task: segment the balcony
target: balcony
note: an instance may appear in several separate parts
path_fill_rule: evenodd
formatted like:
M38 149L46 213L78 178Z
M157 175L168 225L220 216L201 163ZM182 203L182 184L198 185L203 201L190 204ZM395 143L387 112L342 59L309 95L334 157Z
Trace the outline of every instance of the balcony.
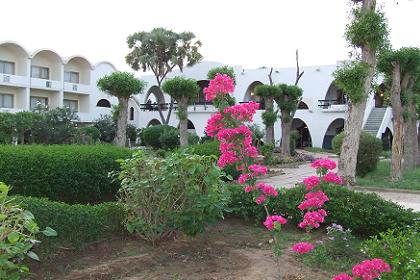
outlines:
M65 82L64 85L64 91L73 93L82 94L89 94L90 92L90 87L89 85L72 83Z
M28 85L28 78L25 76L21 76L5 74L0 73L0 84L2 85L6 85L20 87L27 87Z
M24 111L24 109L14 108L0 108L0 112L5 113L15 113L19 112Z
M50 80L35 78L31 78L31 88L43 89L47 90L60 91L62 88L61 84L62 85L60 81Z
M318 108L319 106L322 110L322 112L345 112L347 108L347 104L340 102L336 100L318 100Z

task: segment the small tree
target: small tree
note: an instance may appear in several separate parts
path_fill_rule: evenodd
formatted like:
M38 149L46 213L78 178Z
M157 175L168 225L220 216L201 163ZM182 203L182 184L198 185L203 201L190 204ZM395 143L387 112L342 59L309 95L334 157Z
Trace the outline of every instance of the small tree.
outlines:
M172 98L176 100L178 104L178 110L177 114L180 121L179 125L180 131L180 146L182 147L188 145L188 106L191 102L197 95L199 91L199 88L196 81L194 79L190 79L183 77L179 76L167 80L163 83L162 88L165 92L169 94Z
M265 126L265 144L274 144L274 125L277 119L278 110L274 111L273 107L273 103L274 99L280 98L281 90L279 86L275 85L258 85L255 89L255 94L263 99L265 104L265 111L262 115L263 122Z
M135 78L133 74L125 72L116 72L105 76L98 80L97 86L101 90L108 93L113 96L117 97L119 102L119 111L117 125L117 132L115 141L117 145L121 146L125 146L126 142L127 113L128 109L128 101L134 94L142 93L146 85L147 84L143 81Z
M170 30L162 28L155 28L149 32L137 32L127 37L128 46L131 51L126 57L126 62L135 70L152 71L156 79L158 87L161 88L162 83L168 74L177 66L182 73L184 66L192 66L202 60L202 55L197 51L201 45L201 41L195 40L195 35L191 32L176 33ZM173 108L173 100L171 100L170 106L166 118L164 117L161 106L158 106L159 113L163 124L168 124Z
M220 66L222 67L217 67L213 68L208 71L207 78L210 80L214 79L217 73L224 74L232 78L235 85L236 83L236 76L233 67L225 66Z
M290 143L290 138L291 128L294 112L296 111L298 103L301 97L303 92L301 88L295 85L280 84L278 86L280 90L279 92L279 96L275 98L275 100L281 112L281 126L282 130L281 145L281 152L283 156L291 156Z

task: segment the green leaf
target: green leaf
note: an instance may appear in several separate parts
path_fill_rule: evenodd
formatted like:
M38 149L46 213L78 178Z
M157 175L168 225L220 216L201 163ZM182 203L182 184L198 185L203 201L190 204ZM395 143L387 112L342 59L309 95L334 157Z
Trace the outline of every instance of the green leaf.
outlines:
M34 216L30 211L26 210L21 214L23 214L23 218L27 220L32 220L36 218Z
M32 251L28 251L27 254L27 256L34 260L39 261L40 261L39 256L35 253Z
M8 241L13 244L14 243L16 243L19 239L21 235L19 234L21 233L15 232L11 232L7 237Z
M41 232L46 236L51 237L56 236L58 235L56 231L53 229L49 227L46 227L44 231Z

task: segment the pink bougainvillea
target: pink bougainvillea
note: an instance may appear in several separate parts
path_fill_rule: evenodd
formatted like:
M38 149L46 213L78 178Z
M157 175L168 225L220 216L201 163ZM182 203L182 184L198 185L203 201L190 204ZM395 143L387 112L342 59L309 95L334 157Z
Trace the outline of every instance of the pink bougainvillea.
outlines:
M313 244L306 242L299 242L301 243L294 244L291 249L295 252L301 254L305 254L311 251L315 248Z
M327 174L322 177L322 178L324 181L339 184L343 184L343 182L342 178L335 173L333 172L328 172Z
M234 89L234 81L228 75L224 74L217 73L214 79L210 80L209 85L208 87L204 89L204 90L206 101L211 101L216 98L217 94L226 94L233 93Z
M320 183L320 180L318 176L311 176L304 179L303 182L306 187L307 191L309 191L311 190Z
M371 280L377 278L379 278L381 273L387 272L391 272L391 268L389 264L385 262L381 259L373 259L371 260L365 260L362 262L353 266L352 270L353 278L346 274L341 274L336 276L331 279L334 280L350 280L354 279Z
M258 103L251 101L251 102L235 105L228 107L223 110L224 114L230 114L230 116L240 121L245 122L253 122L253 117L259 107L259 103Z
M335 161L325 158L321 159L319 159L315 161L311 164L311 167L317 169L324 168L330 170L332 170L336 168L336 164Z
M347 274L343 273L341 274L340 274L332 278L332 280L353 280L353 278Z
M307 210L313 208L317 209L322 207L326 201L330 200L329 199L322 191L318 191L316 192L312 192L308 193L305 195L305 199L298 207L298 209L302 210Z
M273 216L268 216L263 224L267 229L271 231L272 229L273 231L274 227L275 222L276 222L282 225L287 223L287 220L283 217L279 215L271 215Z

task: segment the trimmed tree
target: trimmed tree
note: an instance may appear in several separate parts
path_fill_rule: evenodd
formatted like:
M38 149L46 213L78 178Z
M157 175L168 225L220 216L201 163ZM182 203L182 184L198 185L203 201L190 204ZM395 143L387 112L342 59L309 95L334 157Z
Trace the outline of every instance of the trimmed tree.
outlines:
M180 76L178 76L171 79L166 80L162 85L162 89L167 93L175 100L176 100L178 105L178 109L177 114L180 121L179 123L180 135L180 146L182 147L188 145L188 106L196 97L200 89L197 84L196 80L187 78Z
M387 37L388 33L388 29L384 14L376 9L376 0L352 0L354 6L352 9L352 19L346 28L345 36L350 46L355 47L355 53L361 53L360 58L353 62L345 64L339 69L334 74L337 86L346 93L349 99L348 114L344 130L345 135L340 155L339 164L339 173L348 184L354 184L355 180L357 157L359 142L367 100L369 95L376 66L376 56L379 51L385 47L388 43Z
M236 85L236 76L233 67L227 66L219 66L221 67L216 67L209 70L207 76L208 79L211 80L215 78L216 74L221 73L219 74L224 74L228 76L233 79L234 84Z
M163 81L170 72L177 66L182 73L185 66L192 66L202 60L202 56L198 50L201 45L201 41L195 40L195 35L191 32L176 33L170 30L162 28L155 28L149 32L137 32L127 37L127 44L131 51L126 57L126 62L135 70L152 71L156 79L157 85L160 89ZM166 118L163 114L161 106L157 106L163 124L168 124L170 119L174 104L172 98Z
M123 72L115 72L98 79L97 85L100 90L118 98L119 105L117 125L117 131L116 135L115 142L118 146L125 146L126 142L126 129L127 125L128 105L128 101L133 95L137 94L142 93L147 83L134 77L133 73Z
M258 85L255 89L255 94L261 97L264 101L265 107L265 111L262 115L262 119L265 126L265 144L274 144L274 125L277 119L278 110L274 111L273 104L274 99L280 98L281 90L279 86L275 85Z
M295 85L279 84L278 86L280 90L279 92L279 96L275 98L275 100L280 110L281 114L281 127L282 131L281 144L281 150L282 156L291 156L290 141L291 126L292 124L293 116L297 108L298 102L302 96L303 90L299 87Z

